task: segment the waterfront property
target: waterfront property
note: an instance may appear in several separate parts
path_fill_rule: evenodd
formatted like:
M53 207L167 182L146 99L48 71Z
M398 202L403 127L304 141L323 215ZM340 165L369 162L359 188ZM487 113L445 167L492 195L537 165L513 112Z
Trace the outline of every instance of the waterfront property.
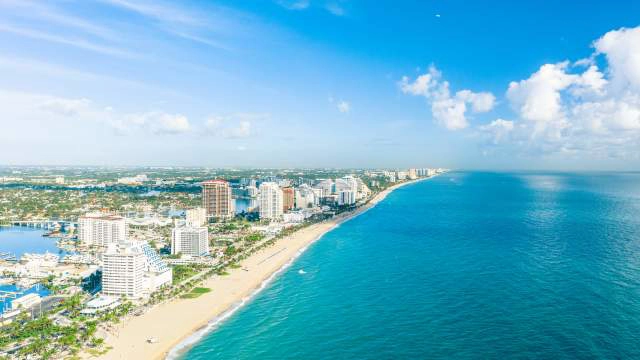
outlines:
M206 210L206 214L207 218L224 219L231 218L234 214L234 205L232 197L232 191L229 182L219 179L202 182L202 202L203 206Z
M209 254L209 248L208 231L206 227L177 227L172 230L171 253L175 255L180 254L196 256L203 256Z
M109 296L123 296L136 299L148 295L162 286L171 284L172 278L172 272L160 258L155 251L150 248L148 244L141 242L121 242L110 244L103 256L102 293Z

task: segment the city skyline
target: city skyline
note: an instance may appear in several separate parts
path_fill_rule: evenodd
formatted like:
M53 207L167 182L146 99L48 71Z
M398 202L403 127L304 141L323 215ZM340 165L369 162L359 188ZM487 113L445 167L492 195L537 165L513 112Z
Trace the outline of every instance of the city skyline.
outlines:
M235 167L398 168L414 164L463 169L525 169L638 170L640 161L640 25L634 17L639 5L628 0L609 4L591 0L579 6L546 2L494 6L458 1L398 4L374 7L362 1L230 1L177 3L118 0L87 2L40 2L7 0L0 2L0 105L4 111L0 134L0 162L4 165L122 165Z

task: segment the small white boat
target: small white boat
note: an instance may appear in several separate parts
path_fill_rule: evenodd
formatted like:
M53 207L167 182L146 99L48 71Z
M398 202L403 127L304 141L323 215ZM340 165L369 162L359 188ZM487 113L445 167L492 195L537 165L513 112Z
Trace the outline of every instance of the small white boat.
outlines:
M302 269L301 269L297 272L302 275L302 274L306 274L306 272Z

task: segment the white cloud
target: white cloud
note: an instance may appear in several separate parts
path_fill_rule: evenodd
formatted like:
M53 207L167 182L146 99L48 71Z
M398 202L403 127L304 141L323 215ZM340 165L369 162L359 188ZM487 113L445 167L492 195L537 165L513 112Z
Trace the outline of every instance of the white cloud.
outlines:
M346 113L350 112L351 108L351 106L349 102L342 100L338 102L337 105L338 110L342 113Z
M134 0L100 0L106 3L132 11L144 16L156 19L156 20L169 23L174 23L195 26L203 26L206 22L203 18L191 12L186 11L183 9L162 4L158 2Z
M501 143L508 147L515 147L521 151L539 154L555 153L573 156L588 155L607 158L637 158L640 144L640 27L630 29L625 28L608 32L594 43L595 52L591 57L575 61L573 68L568 61L554 64L544 64L528 78L510 83L506 95L518 117L509 125L500 119L477 129L484 134L492 134L493 144ZM596 64L597 56L605 56L607 62L605 71L600 71Z
M227 116L210 116L205 123L205 128L208 135L218 136L229 139L233 139L246 138L252 135L252 120L257 120L266 118L269 115L261 114L240 113Z
M42 101L39 105L41 109L64 116L75 116L90 109L91 103L88 99L80 98L82 99L70 99L66 98L50 97Z
M351 110L351 103L345 100L340 100L336 101L332 95L329 95L328 100L329 104L335 104L336 107L339 112L344 113L349 113Z
M292 10L296 11L305 10L311 8L312 4L311 0L277 0L276 3L282 7L288 10ZM332 1L319 1L318 7L322 7L328 12L336 16L342 16L346 15L346 11L343 5L341 0L334 0Z
M430 104L433 117L436 122L441 125L450 130L459 130L467 128L469 124L467 117L467 105L471 105L471 112L476 113L481 113L491 111L495 104L495 96L488 92L481 92L477 93L470 90L464 90L458 91L453 97L451 95L449 82L442 80L442 75L434 66L430 66L428 72L419 76L412 82L406 75L402 78L399 84L402 92L412 95L425 97Z
M491 136L491 140L494 144L498 144L506 140L514 129L514 122L502 119L497 119L486 125L480 126L479 129L484 132Z
M116 40L117 36L113 31L105 27L75 16L67 14L55 7L47 6L44 2L40 2L25 0L4 0L0 2L0 7L4 7L25 17L33 18L40 21L49 22L69 28L74 28L104 39L111 40Z
M4 25L0 24L0 32L5 32L29 38L66 45L82 49L107 55L128 58L136 58L140 56L131 52L108 46L93 43L84 39L75 37L67 37L25 28L8 25Z
M494 107L495 103L495 96L488 92L475 93L468 90L463 90L456 93L456 97L461 100L470 103L473 111L478 113L490 111Z
M531 75L528 79L517 82L511 82L507 91L507 96L514 108L523 119L532 121L543 122L549 122L563 117L560 91L564 90L576 81L577 76L565 73L569 62L554 64L545 64L535 73Z
M281 6L289 10L302 10L307 9L310 5L310 1L308 0L280 0L276 2Z
M152 132L156 134L174 134L185 133L191 130L189 122L186 116L179 114L172 114L156 111L146 112L146 113L126 115L124 118L125 123L129 123L139 127L147 128Z
M609 66L609 71L611 75L611 79L614 84L614 90L619 91L628 87L636 91L640 91L640 26L633 28L623 28L609 32L593 43L597 53L605 55Z
M336 16L344 16L346 13L345 9L339 3L335 2L331 2L325 5L325 7L327 11Z
M188 118L180 114L175 114L159 111L151 111L140 113L121 113L116 111L111 107L102 107L85 98L69 98L49 95L0 90L3 99L8 99L0 102L0 106L14 117L23 119L27 121L51 123L70 120L77 121L79 125L91 126L91 124L110 128L120 135L128 135L138 132L157 134L178 134L190 132L191 128Z

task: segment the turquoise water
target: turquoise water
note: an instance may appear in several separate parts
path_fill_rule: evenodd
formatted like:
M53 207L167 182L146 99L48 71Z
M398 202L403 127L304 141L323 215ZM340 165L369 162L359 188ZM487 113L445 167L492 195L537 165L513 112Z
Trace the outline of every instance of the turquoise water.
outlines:
M640 358L640 174L625 173L615 174L452 173L399 189L373 209L324 236L265 290L184 355L186 359L379 359L447 358L466 359L513 357L558 359L581 358Z

